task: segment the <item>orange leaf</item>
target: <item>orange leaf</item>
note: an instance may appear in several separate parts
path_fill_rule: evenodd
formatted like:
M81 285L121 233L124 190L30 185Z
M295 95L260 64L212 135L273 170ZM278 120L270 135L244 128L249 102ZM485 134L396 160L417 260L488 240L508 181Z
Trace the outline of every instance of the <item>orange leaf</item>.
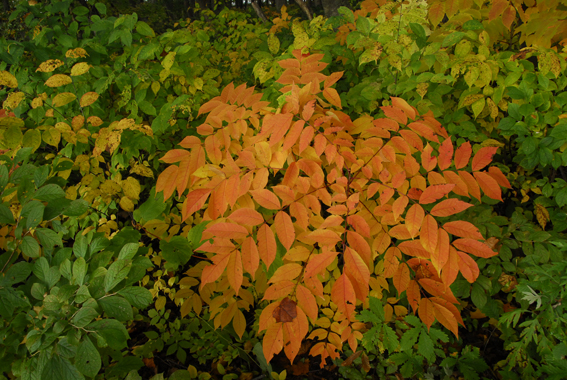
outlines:
M410 256L422 258L429 259L431 255L422 245L419 240L413 240L411 241L406 241L399 243L398 247L403 253Z
M203 238L206 239L210 238L212 236L216 237L220 237L228 239L238 239L245 238L249 234L246 228L237 224L231 223L221 223L223 222L212 225L209 225L203 233Z
M464 221L455 221L451 222L448 222L443 225L443 229L451 234L456 236L478 240L484 240L484 238L480 232L477 227L475 227L472 223Z
M452 162L454 150L452 142L450 138L449 139L445 139L439 148L438 161L438 165L440 170L444 170L450 167Z
M431 255L430 259L432 264L437 271L437 274L441 273L441 272L448 260L450 251L450 240L448 235L445 230L439 230L439 234L438 243L435 250Z
M346 219L348 224L352 226L356 232L365 237L368 238L370 237L370 228L368 224L365 219L361 216L357 214L353 215L349 215Z
M411 239L412 237L408 230L406 225L397 225L393 227L388 231L388 232L390 236L396 239L400 240L404 240Z
M231 286L235 291L236 295L238 295L243 279L243 271L241 253L239 250L234 250L230 255L227 267L227 273L228 281Z
M372 254L370 246L366 240L359 234L353 231L347 231L347 239L348 243L360 256L366 264L368 267L372 261Z
M338 253L334 251L327 250L323 250L323 252L319 254L311 256L305 270L304 278L308 278L317 276L319 274L324 272L327 268L334 260Z
M472 170L476 171L480 170L490 163L492 159L498 148L499 147L482 147L478 151L473 158L472 163Z
M399 263L402 259L402 255L400 251L397 247L391 247L387 249L387 250L384 256L384 277L387 278L393 277L396 273L399 267Z
M413 204L409 209L406 214L405 221L405 225L410 234L412 238L416 237L421 227L425 214L423 208L417 204Z
M246 320L242 312L238 309L237 309L232 321L232 324L235 331L239 338L242 338L246 328Z
M267 224L263 224L258 230L257 234L258 248L260 255L261 260L265 263L268 269L274 260L276 256L277 246L274 234Z
M452 304L443 299L436 297L431 298L435 316L440 323L445 327L454 333L458 339L458 323L464 326L464 323L457 308Z
M509 182L506 177L498 167L492 166L488 169L488 174L494 178L498 183L501 186L507 188L511 188L511 186Z
M457 240L453 241L453 245L458 249L465 252L469 253L478 257L487 258L497 255L497 252L492 251L492 249L486 244L473 239L467 238L457 239Z
M292 292L296 285L293 281L285 280L272 285L268 287L264 294L263 300L273 300L288 296Z
M296 295L298 303L300 307L311 320L313 322L317 321L318 315L318 308L316 300L311 291L302 285L298 284L296 291Z
M498 200L502 201L501 190L497 181L493 177L488 174L484 172L474 172L474 176L483 191L485 195L492 199Z
M459 11L460 1L458 0L447 0L445 3L446 14L449 19L450 19Z
M241 208L231 213L227 218L236 223L251 226L255 226L263 223L264 220L261 214L255 210L250 208Z
M204 267L201 277L201 282L200 289L202 289L206 284L211 283L217 280L221 276L228 264L231 253L227 253L222 255L217 255L213 258L215 258L215 264L209 265Z
M438 237L438 225L436 220L430 215L425 215L424 222L421 228L420 237L421 245L430 253L434 252L437 245Z
M336 232L329 230L322 229L318 229L306 235L306 237L312 240L317 243L321 246L333 246L342 239L340 237Z
M257 247L252 237L247 237L242 245L242 259L244 270L251 275L252 279L255 279L255 274L258 268L259 264L259 255Z
M459 303L453 294L450 288L443 283L435 280L431 278L420 278L419 281L420 285L429 293L435 296L439 296L448 301L454 303Z
M207 200L211 191L208 189L197 189L190 192L186 197L183 203L182 214L182 220L184 221L191 215L195 212L201 209Z
M506 0L494 0L491 7L489 12L489 16L488 20L491 21L495 19L502 14L503 11L509 6L509 2Z
M288 150L290 148L296 143L302 132L305 124L305 120L299 120L294 123L285 137L282 149L284 151Z
M356 282L360 284L360 291L355 291L357 298L363 301L367 298L369 282L370 280L370 272L368 266L357 252L347 247L344 252L345 266L344 268L346 272L351 275L352 279ZM352 286L355 286L354 282ZM351 283L353 282L351 279Z
M409 198L407 196L403 195L401 197L397 198L394 202L392 206L392 211L394 215L394 219L397 220L400 215L404 212L409 202Z
M262 344L264 356L267 362L269 363L275 354L279 353L283 347L283 323L276 323L270 327L269 327L263 339L263 344Z
M401 295L402 292L406 290L409 285L410 279L410 271L407 264L403 263L399 265L397 272L393 275L393 283L398 292L398 295Z
M480 188L477 182L474 178L469 172L463 171L459 171L459 175L460 177L467 186L469 193L474 197L480 201L481 197Z
M301 309L297 309L297 316L292 322L284 324L284 340L290 343L285 345L284 349L286 356L290 361L292 363L299 352L301 348L305 338L309 330L309 323L305 314Z
M451 246L449 251L449 255L448 255L446 264L442 268L441 278L445 286L450 286L456 279L459 272L458 257L457 252L455 248Z
M426 124L421 122L413 122L408 125L408 127L419 135L430 141L433 141L439 143L439 141L438 136L437 136L432 128Z
M277 235L280 241L288 251L295 240L295 232L292 220L288 214L280 210L275 216L274 225Z
M472 204L461 201L457 199L448 199L442 201L433 207L431 211L431 215L440 217L444 217L456 214L467 209L468 208L473 206Z
M189 159L190 155L190 152L186 150L182 149L172 149L167 152L160 160L166 163L174 163L179 162L185 159Z
M354 321L355 319L354 308L355 310L356 297L353 286L347 276L343 273L335 282L332 288L331 293L331 298L332 302L336 304L339 311L343 313L346 318L350 321Z
M285 280L293 280L297 278L301 273L303 269L303 266L296 263L289 263L283 265L277 269L270 279L268 283L276 283Z
M326 100L337 108L342 109L342 106L340 97L338 93L335 89L328 87L323 90L323 94Z
M280 202L276 195L270 191L266 189L258 189L249 191L255 201L261 206L267 209L272 210L279 210L281 207Z
M315 132L313 127L309 126L306 126L301 133L299 140L299 153L301 154L311 143Z
M419 199L419 204L429 204L434 202L440 199L448 194L456 186L453 184L444 184L440 185L432 185L426 188L421 195Z
M421 298L419 305L418 314L420 318L423 322L428 328L428 330L435 321L435 312L433 307L433 303L427 298Z
M472 148L470 142L467 142L458 147L455 153L454 161L456 169L460 169L468 165L472 151Z
M479 269L477 264L474 259L473 259L468 255L462 252L457 251L458 255L457 258L459 269L465 279L470 283L474 283L479 275Z
M393 106L402 109L407 116L412 120L415 120L416 116L416 110L403 99L398 97L390 97Z
M421 296L420 289L418 284L415 280L411 280L406 291L406 295L409 303L413 310L414 314L418 310L418 306L420 302L421 298Z
M429 144L428 143L421 153L421 159L423 168L428 172L434 169L437 164L437 158L433 156L432 155L433 149L431 145Z
M443 175L446 181L446 183L451 183L456 185L453 191L455 194L467 197L469 196L468 188L466 184L461 178L458 174L452 171L445 171L444 170Z
M168 200L176 189L176 180L178 172L178 166L172 165L164 170L159 176L156 185L156 193L162 191L164 192L164 200Z

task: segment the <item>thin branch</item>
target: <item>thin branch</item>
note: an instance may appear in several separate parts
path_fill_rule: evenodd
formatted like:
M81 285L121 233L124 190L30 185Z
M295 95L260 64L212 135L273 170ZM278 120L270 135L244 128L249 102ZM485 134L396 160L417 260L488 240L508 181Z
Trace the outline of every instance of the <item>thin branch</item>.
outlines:
M295 0L295 1L304 12L307 16L309 20L311 20L313 19L312 14L308 6L305 2L304 0Z
M253 0L251 3L251 4L259 18L265 23L268 23L269 21L263 12L258 4L257 0Z

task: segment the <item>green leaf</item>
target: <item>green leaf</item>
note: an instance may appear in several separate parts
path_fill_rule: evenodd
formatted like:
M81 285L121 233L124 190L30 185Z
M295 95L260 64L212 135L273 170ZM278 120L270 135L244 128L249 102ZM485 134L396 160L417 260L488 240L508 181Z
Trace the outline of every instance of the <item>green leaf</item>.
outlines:
M84 380L84 376L78 371L76 367L71 364L69 360L58 355L55 355L49 359L45 365L41 374L41 380Z
M361 17L363 16L357 18L356 22L356 26L357 30L367 36L369 35L371 27L370 24L369 20L365 17Z
M419 38L427 38L425 30L422 25L421 25L417 23L410 23L409 25L413 33Z
M473 111L475 118L476 119L484 109L486 102L485 98L481 98L472 104L471 107Z
M39 257L40 249L40 247L37 241L32 237L28 235L24 237L20 246L20 248L25 255L31 258L35 258Z
M147 221L152 220L158 217L165 210L166 206L163 199L163 192L158 193L155 197L155 189L152 189L148 200L145 202L134 211L134 217L137 222L141 222L143 220Z
M59 185L55 184L48 184L38 189L34 194L33 198L41 201L50 201L65 197L66 193Z
M465 33L461 32L454 32L445 37L445 38L442 44L442 47L447 47L455 45L457 43L463 39L466 35Z
M433 341L424 328L420 335L418 345L418 353L422 355L431 363L435 362L436 355L435 354Z
M127 276L130 270L132 264L130 260L117 259L115 262L111 264L105 276L105 292L109 292L111 290Z
M480 21L476 20L470 20L466 22L462 25L463 30L484 30L484 26L483 25Z
M6 288L0 288L0 316L7 320L11 319L16 308L21 307L30 307L29 303L24 299L22 298L20 294L16 292L13 288L10 287Z
M139 309L144 309L150 305L153 299L152 295L148 289L141 287L133 286L129 286L131 287L126 287L117 292L122 296L133 306Z
M127 341L129 337L128 333L124 325L120 322L116 320L110 319L105 319L96 321L87 326L87 330L93 330L99 334L106 342L110 347L115 349L120 350L127 347Z
M110 318L114 318L120 321L125 322L133 320L133 313L132 308L129 302L124 298L120 296L116 296L104 297L98 300L98 303L107 314Z
M119 34L122 44L128 47L130 47L132 43L132 35L130 31L126 29L122 29Z
M38 201L31 201L26 203L22 209L21 215L27 219L26 224L26 228L29 229L36 227L43 219L43 215L45 207L44 204Z
M160 242L160 249L161 249L163 258L169 263L173 265L184 265L188 262L192 255L192 251L191 247L186 239L180 236L173 236L169 242L162 240Z
M9 172L6 166L4 165L0 165L0 190L4 188L7 184L9 180Z
M13 215L9 207L3 204L0 204L0 224L14 224L15 222Z
M146 23L142 21L138 21L136 24L136 31L140 34L144 36L153 37L155 36L155 33L151 27Z
M12 285L23 281L27 279L32 272L32 265L24 261L15 264L10 267L6 272L1 282L7 285Z
M83 16L88 14L89 12L88 8L87 8L83 6L77 6L79 7L75 7L72 12L75 14L79 16Z
M338 8L338 13L343 15L348 22L353 23L355 22L354 15L353 11L350 9L344 6L342 6Z
M49 249L53 249L55 245L61 246L63 245L62 238L56 232L51 229L45 228L36 228L35 233L43 247Z
M139 248L139 244L137 243L129 243L124 245L119 254L118 259L131 260L136 254Z
M97 375L101 368L101 363L102 365L100 354L94 345L88 337L85 337L84 341L80 343L77 352L75 359L75 365L78 370L85 376L93 378Z
M143 101L139 103L139 109L142 110L145 114L153 116L157 116L157 113L155 107L149 102L147 101Z
M138 59L141 60L153 59L156 52L157 52L160 47L158 43L156 42L152 42L142 48L138 56Z
M79 304L83 303L92 297L86 285L82 285L77 291L74 301L75 303Z
M81 285L83 285L85 276L87 272L87 266L85 259L82 257L80 257L74 262L72 272L73 270L73 278L76 284Z
M189 231L187 235L187 239L193 249L196 249L202 245L202 234L209 222L205 221L206 222L202 222L197 225L192 227ZM163 196L163 192L159 193Z
M471 296L471 301L472 299L474 305L478 307L479 309L483 307L486 303L487 302L487 298L485 290L478 283L474 283L472 287Z
M93 307L83 306L74 316L71 320L71 323L78 328L82 328L88 325L93 319L97 318L100 314Z
M405 332L404 333L401 339L400 344L401 350L402 352L406 352L410 351L417 341L418 338L421 330L421 328L415 327Z
M79 232L76 236L75 241L73 245L73 252L76 257L85 257L87 254L89 245L87 239L83 234Z
M97 10L101 15L105 15L106 13L106 5L104 3L98 2L96 4L95 2L95 7Z
M79 199L72 201L70 205L64 210L63 210L62 214L66 216L73 216L77 217L82 215L83 214L87 211L89 207L88 203L85 200Z
M33 284L31 289L31 293L34 298L38 300L43 300L45 295L46 289L46 287L41 283L37 282Z

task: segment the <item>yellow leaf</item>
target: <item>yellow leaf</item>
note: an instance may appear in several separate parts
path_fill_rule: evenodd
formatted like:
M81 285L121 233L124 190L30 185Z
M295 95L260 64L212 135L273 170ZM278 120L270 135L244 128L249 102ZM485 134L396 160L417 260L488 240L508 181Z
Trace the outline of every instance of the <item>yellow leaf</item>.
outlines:
M159 91L161 86L159 82L157 81L153 81L151 85L151 88L156 96Z
M53 71L57 68L63 65L65 63L58 59L50 59L40 64L39 68L36 71L48 73Z
M131 199L125 196L123 197L122 197L119 204L120 204L121 208L125 210L125 211L132 212L134 209L134 205Z
M154 175L151 169L141 164L135 164L133 168L130 170L130 174L137 174L146 177L152 178L155 176Z
M3 143L7 146L12 149L15 149L22 141L23 135L19 127L15 126L12 126L5 131L3 137Z
M80 115L76 116L72 119L72 124L71 124L74 131L76 131L83 127L85 120L84 116Z
M74 48L76 49L71 49L67 51L65 55L66 55L67 58L84 58L88 55L85 49L81 48Z
M3 102L3 108L8 110L13 109L15 109L25 97L25 94L22 92L13 92L8 95L7 99Z
M34 109L42 106L43 104L43 99L41 97L37 97L33 99L31 103L31 107Z
M279 50L280 46L280 42L278 38L278 37L273 34L270 34L268 37L268 41L267 41L269 49L272 54L277 54L277 53Z
M38 130L34 129L30 129L24 134L22 142L23 147L30 147L32 148L32 152L34 152L40 147L41 143L41 134Z
M97 116L90 116L87 120L88 123L95 127L101 126L103 122L101 118Z
M550 216L548 211L544 206L540 204L536 204L536 208L535 213L536 211L536 217L538 222L544 231L548 221L550 220Z
M52 76L45 82L46 87L47 86L52 87L57 87L65 85L72 83L72 79L70 76L62 74L56 74Z
M81 62L74 65L71 70L71 76L78 76L83 74L89 71L90 66L88 63L84 62Z
M98 99L99 95L98 93L94 92L87 92L81 97L80 101L80 105L81 107L85 107L90 105L92 104Z
M171 68L174 62L176 54L175 52L169 52L163 60L162 62L162 66L163 66L165 70L169 71Z
M64 92L66 93L61 93L55 96L53 100L52 105L55 107L59 107L67 104L75 100L76 96L72 93L68 92Z
M16 88L18 85L17 78L16 80L15 76L10 73L6 71L2 70L1 72L0 70L0 86L6 86L12 88Z
M57 147L61 139L61 132L55 128L51 127L43 132L42 136L43 140L44 141L49 145L51 145L55 147Z
M139 196L141 189L139 182L134 178L129 176L126 180L122 181L122 188L124 195L132 199L139 199Z
M156 311L160 311L161 310L165 307L166 301L167 301L165 296L159 296L155 303L155 307Z

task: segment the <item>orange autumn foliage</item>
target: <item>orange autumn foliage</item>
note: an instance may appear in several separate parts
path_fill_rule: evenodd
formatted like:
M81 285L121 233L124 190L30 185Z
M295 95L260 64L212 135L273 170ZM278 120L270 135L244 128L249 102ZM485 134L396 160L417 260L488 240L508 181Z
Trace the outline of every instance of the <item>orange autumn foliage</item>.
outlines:
M419 115L416 109L400 98L392 98L389 105L382 107L385 117L360 116L354 120L341 111L341 96L333 87L343 73L324 74L323 54L304 55L295 50L294 57L280 62L285 71L279 79L286 101L280 109L271 108L252 87L228 85L220 95L202 106L199 112L208 116L197 130L203 140L191 135L178 144L183 148L170 151L161 160L171 164L158 178L157 187L167 199L176 193L181 202L183 220L197 212L210 222L202 235L205 242L198 250L209 256L211 263L199 265L201 298L207 303L216 328L231 324L241 337L247 325L241 309L248 309L256 302L267 301L258 321L259 333L264 332L263 349L267 361L282 350L293 363L304 339L315 339L310 355L336 358L346 341L355 352L365 325L357 321L357 312L368 305L369 295L381 293L389 278L400 296L405 292L409 304L428 327L436 320L458 336L458 324L463 325L455 297L449 287L460 271L471 283L479 274L476 262L469 256L490 257L497 254L484 241L478 229L468 222L444 219L473 206L461 198L481 198L481 192L494 199L501 199L501 186L509 187L504 175L495 167L483 171L491 160L496 148L482 148L473 154L469 142L455 149L445 129L431 114Z

